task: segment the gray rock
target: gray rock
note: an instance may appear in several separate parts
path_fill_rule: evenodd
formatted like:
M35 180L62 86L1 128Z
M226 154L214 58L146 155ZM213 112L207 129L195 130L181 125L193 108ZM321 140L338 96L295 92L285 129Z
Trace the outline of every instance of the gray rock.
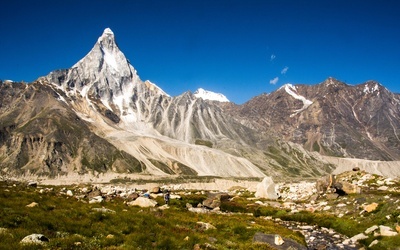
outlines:
M212 209L219 207L221 205L221 201L218 199L211 198L207 198L207 199L203 201L202 205L205 207Z
M258 232L254 235L253 239L253 243L261 243L268 244L274 248L274 249L281 250L297 249L300 250L307 250L307 247L302 245L291 239L285 238L283 238L284 242L282 245L276 245L275 242L275 235L273 234L266 234L259 232Z
M143 197L139 197L134 201L126 203L130 206L149 207L155 207L157 204L158 203L154 200Z
M206 230L215 229L217 228L209 223L198 221L200 222L195 223L200 226L201 229L205 231Z
M356 242L360 240L366 239L369 237L362 233L359 234L355 235L349 239L353 242Z
M316 188L319 193L324 193L335 184L335 176L333 175L329 175L322 177L317 180L316 184Z
M383 236L394 236L398 235L398 233L393 231L392 228L385 226L381 225L379 226L380 230L380 235Z
M196 213L201 213L199 214L208 213L211 211L205 208L198 208L190 207L192 208L188 208L188 211Z
M158 187L153 187L150 192L150 193L154 193L157 194L161 192L161 188L157 186Z
M104 200L102 196L94 196L96 197L92 197L89 201L89 204L100 203L104 201L102 200Z
M335 193L328 193L330 194L326 194L326 199L329 200L336 200L339 196L339 194Z
M136 193L132 193L128 195L127 199L130 200L134 200L138 198L139 196L140 195Z
M27 186L30 187L35 187L36 189L37 185L37 182L33 181L29 181L31 182L28 182Z
M365 234L369 234L373 232L379 228L377 225L373 225L375 226L372 226L369 228L365 230Z
M41 234L32 234L23 238L20 242L22 244L46 244L44 243L49 242L49 239L43 235Z
M100 196L102 196L102 194L100 190L96 189L94 190L89 192L88 195L87 194L89 200L90 200L95 197Z

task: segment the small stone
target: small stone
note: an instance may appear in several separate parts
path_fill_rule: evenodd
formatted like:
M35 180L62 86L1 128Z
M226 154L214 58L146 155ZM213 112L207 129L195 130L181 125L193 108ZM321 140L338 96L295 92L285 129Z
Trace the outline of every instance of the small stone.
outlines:
M377 190L382 191L387 191L388 189L388 187L386 186L380 186L382 187L378 187Z
M367 212L372 212L376 210L379 204L374 202L375 203L372 203L368 205L363 206L363 209Z
M113 234L109 234L105 237L108 239L110 239L114 238L114 235Z
M368 247L370 248L379 243L379 241L377 240L373 240L375 241L372 241Z
M73 196L73 192L71 190L67 190L66 195L69 196Z
M39 204L35 202L33 202L25 206L31 208L39 206Z
M104 213L116 214L114 213L117 213L113 210L109 209L102 207L104 208L92 208L92 211Z
M400 233L400 226L398 225L396 225L396 231Z
M326 211L331 209L331 206L326 206L326 208L325 206L323 210Z
M326 195L326 199L329 200L334 200L338 198L339 196L339 194L335 193L330 193Z
M206 230L215 229L217 228L209 223L207 223L199 221L198 223L197 221L197 225L199 225L201 229L205 231Z
M201 250L200 244L196 244L193 246L193 250Z
M359 234L358 234L350 238L350 239L352 242L356 242L360 240L366 239L369 237L367 236L362 233L361 233Z
M28 182L27 186L30 187L35 187L36 189L37 185L37 182L33 181L29 181L31 182Z
M373 232L379 228L377 225L373 225L375 226L372 226L364 231L366 232L364 233L369 234Z
M275 235L274 241L275 245L278 245L279 246L284 244L284 241L280 235Z
M189 241L189 236L186 236L184 239L184 241Z

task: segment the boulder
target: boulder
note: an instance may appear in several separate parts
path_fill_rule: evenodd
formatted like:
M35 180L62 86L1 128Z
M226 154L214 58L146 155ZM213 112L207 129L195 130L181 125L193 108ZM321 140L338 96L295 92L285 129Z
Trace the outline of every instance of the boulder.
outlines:
M150 192L150 193L154 193L157 194L161 192L161 188L157 186L158 187L153 187Z
M22 244L43 244L50 241L49 240L49 239L43 235L41 234L32 234L23 238L20 242Z
M361 189L358 185L352 184L348 182L343 181L341 182L342 186L341 190L342 190L347 194L359 194L361 193Z
M229 200L230 196L229 194L225 193L211 193L207 199L202 202L202 205L210 209L215 209L219 207L220 207L222 201L224 201Z
M329 175L322 177L317 180L316 185L317 192L322 193L326 193L328 189L332 187L335 182L335 176L333 175Z
M279 197L278 193L276 189L276 186L272 178L267 176L267 177L264 178L262 182L257 185L257 190L254 197L259 198L274 199L278 199Z
M138 198L139 196L140 195L136 193L132 193L128 195L127 199L130 200L134 200Z
M380 235L383 236L395 236L399 234L391 229L393 228L391 228L386 226L380 225L379 227L380 231Z
M218 199L211 198L207 198L207 199L203 201L202 205L205 207L206 207L210 209L214 209L220 206L221 205L221 201Z
M126 203L130 206L149 207L155 207L157 204L158 203L154 200L143 197L138 197L136 200Z

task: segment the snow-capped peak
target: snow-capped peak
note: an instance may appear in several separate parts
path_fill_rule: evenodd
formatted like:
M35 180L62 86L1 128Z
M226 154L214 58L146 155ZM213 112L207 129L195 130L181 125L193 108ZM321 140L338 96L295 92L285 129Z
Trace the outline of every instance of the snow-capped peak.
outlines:
M363 92L366 94L371 93L377 92L379 95L379 84L371 81L372 82L367 82L364 86Z
M203 100L207 100L223 102L230 102L225 95L218 93L213 92L205 90L201 88L200 88L194 92L194 95L198 98L202 98Z
M114 35L113 31L109 28L106 28L103 33L104 34Z

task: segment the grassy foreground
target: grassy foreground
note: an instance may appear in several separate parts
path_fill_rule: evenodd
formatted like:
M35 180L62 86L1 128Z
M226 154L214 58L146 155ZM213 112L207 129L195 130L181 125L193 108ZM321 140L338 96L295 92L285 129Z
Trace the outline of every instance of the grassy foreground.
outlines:
M75 198L60 194L60 187L52 187L52 191L40 193L40 188L25 187L25 185L0 182L0 249L144 249L269 249L264 245L259 245L252 242L253 237L256 232L271 233L279 233L281 236L291 238L305 245L304 239L302 235L277 225L270 221L248 214L198 214L187 211L186 203L197 205L204 197L192 195L184 197L180 200L172 200L169 209L163 210L151 208L128 207L121 198L99 204L90 204L80 201ZM44 234L50 241L44 245L23 245L19 242L26 236L35 233ZM205 230L196 223L200 221L209 223L217 228ZM116 212L110 213L96 211L92 208L106 208ZM33 202L39 203L37 207L26 207ZM164 204L161 197L158 204Z

